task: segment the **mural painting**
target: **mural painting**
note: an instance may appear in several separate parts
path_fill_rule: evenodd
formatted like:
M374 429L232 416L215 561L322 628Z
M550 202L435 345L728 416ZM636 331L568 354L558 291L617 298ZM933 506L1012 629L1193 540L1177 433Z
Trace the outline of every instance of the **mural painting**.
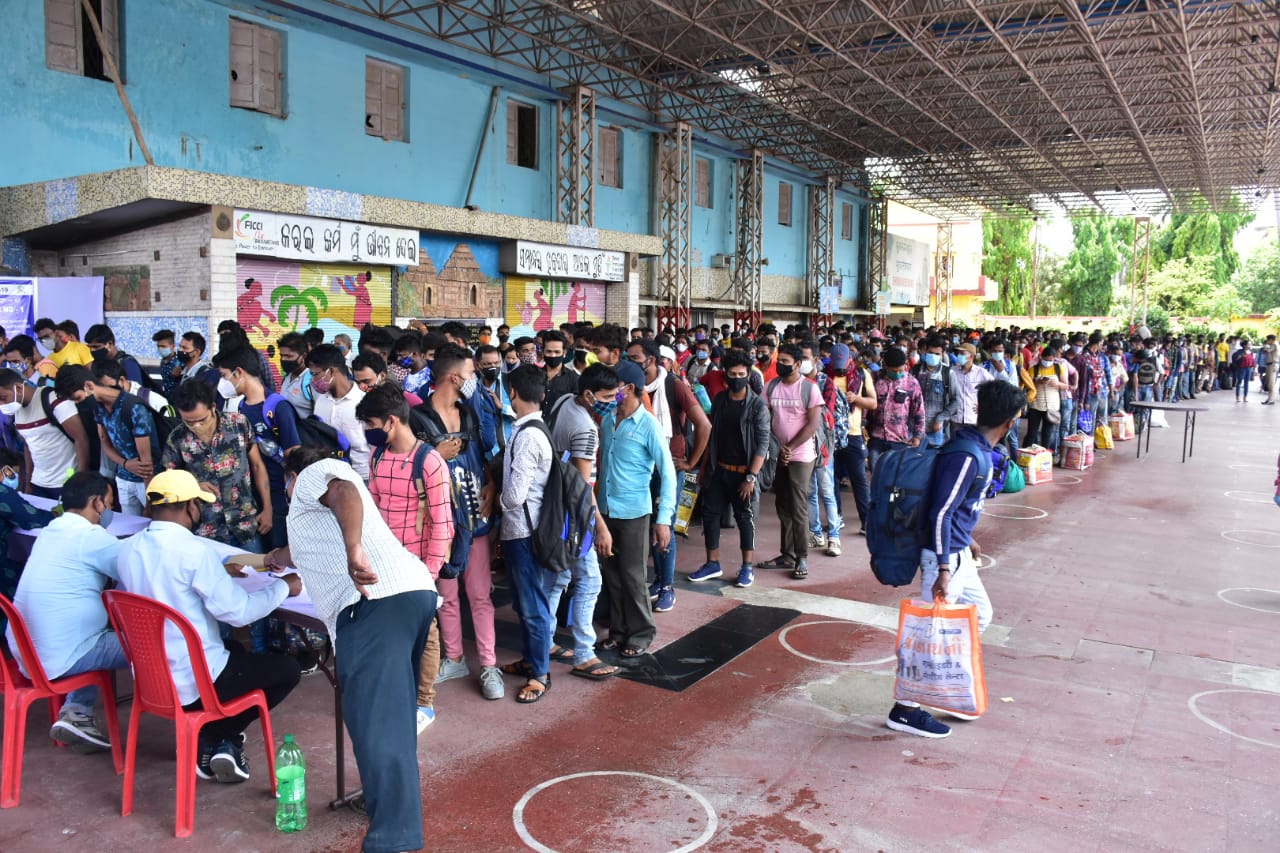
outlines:
M265 352L274 363L274 347L278 339L287 332L303 332L314 325L324 330L326 341L331 341L336 334L344 333L357 341L360 328L368 322L384 325L391 324L390 295L390 268L327 264L302 264L283 261L240 258L237 262L237 319L255 347Z
M598 325L603 322L605 309L605 283L532 279L508 276L505 318L511 329L511 338L531 336L537 332L558 327L562 323L588 321Z
M104 310L109 311L141 311L150 310L152 306L151 293L151 273L148 265L135 266L93 267L90 275L104 277Z
M397 316L421 318L478 319L499 316L502 310L504 276L498 271L498 246L496 242L482 241L461 242L446 236L422 234L417 267L402 267L397 290Z

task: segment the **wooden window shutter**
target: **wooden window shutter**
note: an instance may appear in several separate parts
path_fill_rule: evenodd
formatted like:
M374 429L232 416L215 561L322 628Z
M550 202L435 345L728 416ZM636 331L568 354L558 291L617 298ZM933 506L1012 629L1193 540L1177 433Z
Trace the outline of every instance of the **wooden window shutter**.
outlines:
M254 109L257 105L255 97L256 53L253 25L231 18L230 27L230 104L234 106Z
M82 45L82 21L79 0L44 0L46 65L51 69L82 75L84 71Z
M370 59L366 59L366 81L365 132L370 135L377 136L383 136L383 87L382 80L383 68L380 63Z
M382 65L381 73L382 135L384 139L397 141L404 139L404 100L403 69L396 66Z
M695 204L705 208L711 208L711 162L705 158L695 158Z
M621 179L621 169L620 146L621 130L613 127L601 127L599 134L599 151L600 167L598 171L600 183L606 186L620 188L622 184Z
M118 8L118 0L101 0L101 14L100 21L107 50L122 74L120 46L120 32ZM111 79L110 65L104 60L102 69L104 77ZM92 38L92 32L85 34Z
M518 102L509 100L507 106L507 163L514 164L519 164L519 109L520 105Z
M848 203L841 203L841 237L845 240L851 240L853 231L852 220L852 205Z
M256 54L256 63L254 77L257 110L277 115L282 113L280 92L281 88L282 68L282 44L281 35L278 31L262 27L254 27L254 35Z
M778 196L779 201L778 220L779 224L786 226L792 225L792 187L790 183L784 182L780 182Z

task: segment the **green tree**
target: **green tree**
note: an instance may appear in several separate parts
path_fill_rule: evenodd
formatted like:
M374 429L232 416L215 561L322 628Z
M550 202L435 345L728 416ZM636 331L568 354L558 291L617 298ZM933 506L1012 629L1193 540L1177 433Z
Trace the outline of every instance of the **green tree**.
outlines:
M1158 270L1151 273L1148 280L1147 297L1151 305L1158 305L1172 315L1182 317L1207 317L1228 321L1233 314L1242 313L1246 306L1232 282L1219 283L1216 279L1215 256L1202 254L1168 261Z
M1221 213L1178 214L1171 216L1167 224L1154 235L1152 251L1153 266L1159 268L1171 261L1196 256L1205 256L1212 259L1211 269L1213 280L1219 284L1226 284L1240 266L1240 258L1234 247L1234 239L1239 230L1254 220L1254 213L1241 207L1234 198Z
M1268 242L1260 247L1245 260L1233 278L1236 289L1252 313L1266 313L1280 307L1280 243Z
M1134 224L1131 218L1101 217L1078 217L1072 219L1073 241L1074 247L1063 272L1060 300L1062 310L1069 315L1085 316L1106 315L1110 312L1114 280L1129 256Z
M1032 266L1032 248L1030 237L1033 220L1027 219L985 218L983 222L983 251L982 274L998 282L999 292L994 306L998 314L1011 315L1021 315L1026 313L1029 307L1029 294Z

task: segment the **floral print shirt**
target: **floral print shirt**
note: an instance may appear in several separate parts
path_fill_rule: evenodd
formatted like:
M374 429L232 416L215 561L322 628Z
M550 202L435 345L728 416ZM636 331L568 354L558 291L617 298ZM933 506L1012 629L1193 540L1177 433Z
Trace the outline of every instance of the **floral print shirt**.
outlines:
M161 460L161 467L167 469L179 468L189 471L198 481L212 484L217 489L217 498L213 504L205 506L201 522L195 531L196 535L234 546L248 543L257 533L257 508L250 475L249 453L254 441L252 430L247 419L239 413L219 412L214 432L208 444L204 443L185 425L178 425L169 436Z
M892 381L882 371L874 384L878 400L878 407L867 414L869 426L870 437L893 443L905 443L914 438L922 437L925 431L925 412L922 391L916 377L906 374Z

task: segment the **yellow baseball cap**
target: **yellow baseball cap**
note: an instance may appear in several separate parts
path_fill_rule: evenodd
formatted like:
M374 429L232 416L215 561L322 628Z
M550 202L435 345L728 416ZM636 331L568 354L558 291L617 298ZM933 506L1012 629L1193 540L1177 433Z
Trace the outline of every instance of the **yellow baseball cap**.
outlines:
M158 474L147 484L146 491L148 504L154 506L184 503L193 499L199 499L209 503L215 502L216 498L213 494L203 490L193 475L185 470L176 469L164 471Z

